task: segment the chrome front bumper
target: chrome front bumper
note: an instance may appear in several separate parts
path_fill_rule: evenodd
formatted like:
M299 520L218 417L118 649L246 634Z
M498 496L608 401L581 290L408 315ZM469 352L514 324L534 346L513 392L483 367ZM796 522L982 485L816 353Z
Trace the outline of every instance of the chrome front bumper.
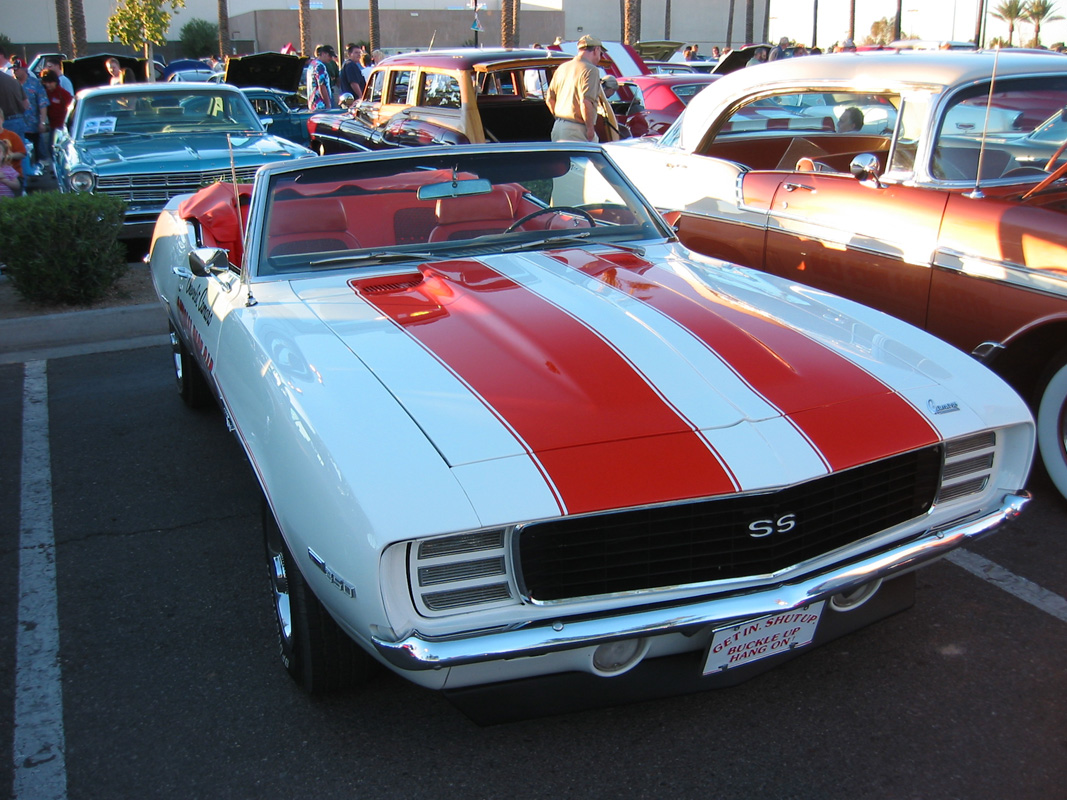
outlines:
M380 654L393 665L403 670L424 670L535 655L602 644L609 641L661 635L757 618L799 608L879 579L891 577L941 557L955 549L990 532L1003 523L1016 517L1031 498L1028 492L1005 495L997 512L942 529L934 529L888 550L791 583L778 584L746 594L715 597L679 606L643 608L601 617L568 621L564 619L517 629L449 639L426 639L417 633L394 643L374 636L373 641Z

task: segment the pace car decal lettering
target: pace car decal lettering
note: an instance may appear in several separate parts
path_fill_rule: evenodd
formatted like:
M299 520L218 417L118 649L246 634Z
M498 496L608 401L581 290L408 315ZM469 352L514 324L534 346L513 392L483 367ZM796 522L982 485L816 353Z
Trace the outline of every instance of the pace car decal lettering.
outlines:
M373 286L371 281L352 280L352 288L431 352L501 418L542 467L568 513L580 513L737 491L737 483L693 426L657 393L631 362L587 326L495 270L475 261L451 261L422 266L424 279L416 285Z
M928 420L882 382L838 354L785 325L754 312L687 281L683 277L629 253L598 256L579 249L553 252L552 257L652 306L681 325L718 354L765 399L780 410L801 430L833 470L839 470L937 442L940 438Z
M213 312L207 299L207 286L194 287L193 282L189 281L185 285L182 291L189 299L205 322L206 325L210 326L213 320Z
M196 354L201 363L208 373L213 372L213 358L199 332L193 323L190 315L180 296L179 296L176 303L179 316L179 323L181 327L188 335L188 339L192 345L192 352Z

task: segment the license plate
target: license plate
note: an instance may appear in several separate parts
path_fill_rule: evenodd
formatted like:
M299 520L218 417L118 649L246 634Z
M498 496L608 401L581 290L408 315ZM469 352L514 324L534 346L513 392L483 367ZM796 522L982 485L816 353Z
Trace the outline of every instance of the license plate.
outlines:
M809 644L813 640L825 602L821 601L806 607L769 616L714 631L703 670L705 675L738 667Z

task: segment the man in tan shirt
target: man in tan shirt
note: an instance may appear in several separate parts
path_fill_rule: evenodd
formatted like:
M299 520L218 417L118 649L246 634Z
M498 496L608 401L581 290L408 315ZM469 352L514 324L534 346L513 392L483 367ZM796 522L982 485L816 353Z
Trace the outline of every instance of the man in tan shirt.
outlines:
M545 98L547 106L555 118L551 134L552 141L597 141L595 127L597 103L600 88L598 64L604 51L601 41L595 37L587 35L578 40L578 52L575 57L561 65L554 74Z

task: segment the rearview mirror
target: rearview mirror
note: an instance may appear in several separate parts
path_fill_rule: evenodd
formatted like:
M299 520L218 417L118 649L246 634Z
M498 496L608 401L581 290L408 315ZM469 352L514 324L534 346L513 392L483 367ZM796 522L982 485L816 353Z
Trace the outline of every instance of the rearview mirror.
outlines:
M418 188L417 197L421 200L429 200L447 197L455 197L485 194L492 192L492 184L486 179L465 179L425 185Z

